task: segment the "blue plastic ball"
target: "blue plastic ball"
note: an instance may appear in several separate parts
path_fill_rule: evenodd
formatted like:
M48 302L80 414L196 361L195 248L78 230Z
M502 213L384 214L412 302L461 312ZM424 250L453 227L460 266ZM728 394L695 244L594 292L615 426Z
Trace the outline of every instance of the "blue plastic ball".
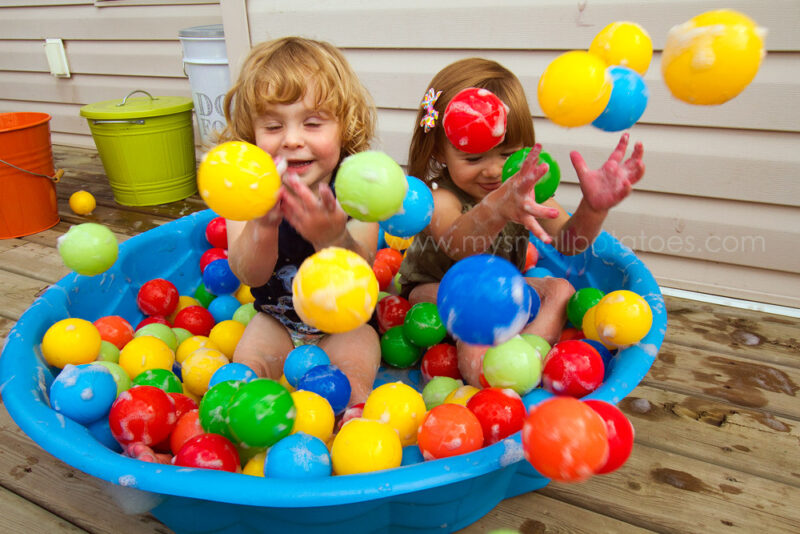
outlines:
M379 232L377 250L388 247L388 245L386 242L385 236L385 232L379 227Z
M592 125L604 131L615 132L629 128L636 123L645 111L649 97L649 89L641 76L631 69L621 66L615 66L608 69L613 81L613 87L610 99L605 109L598 118L593 121Z
M234 312L242 305L236 298L231 295L221 295L215 299L209 304L207 309L212 315L216 323L226 320L232 320Z
M221 367L214 372L209 381L208 389L219 383L230 380L240 381L246 383L251 381L257 378L256 373L248 366L242 363L232 362Z
M524 277L537 278L552 277L553 273L548 269L544 267L533 267L524 273Z
M300 432L285 437L276 443L268 450L264 467L264 473L267 478L295 479L300 478L314 478L330 476L332 471L330 454L324 442L314 436Z
M600 355L603 361L604 366L607 368L609 364L613 357L612 352L599 341L588 339L580 340L590 345L595 348Z
M432 217L434 206L432 192L422 180L412 176L407 176L408 189L400 211L388 219L380 223L381 228L387 233L396 237L407 238L414 236L428 226Z
M85 364L76 366L67 364L54 380L50 387L50 403L54 410L79 423L86 424L96 421L108 413L117 395L117 386L112 374L107 368L99 365Z
M442 279L438 289L437 302L440 315L448 330L455 338L468 344L485 345L498 345L512 338L526 325L530 314L531 298L525 280L514 265L502 258L489 255L474 255L461 260L452 266Z
M202 279L206 290L215 295L223 295L233 293L240 286L240 282L230 268L229 264L227 259L219 259L209 263L203 272Z
M334 365L319 365L314 367L304 374L298 382L297 389L309 391L316 393L328 400L335 414L338 415L344 411L350 398L351 392L351 385L346 375Z
M110 429L109 421L107 417L102 417L86 426L92 436L99 442L109 449L120 454L123 449L117 440L113 436Z
M531 300L531 304L528 321L527 320L528 324L534 320L538 314L541 304L541 300L537 292L533 287L526 283L526 285L529 291Z
M291 385L296 388L300 379L311 369L319 365L326 365L331 363L329 358L323 349L315 345L308 344L299 346L289 352L285 361L283 371L287 381Z

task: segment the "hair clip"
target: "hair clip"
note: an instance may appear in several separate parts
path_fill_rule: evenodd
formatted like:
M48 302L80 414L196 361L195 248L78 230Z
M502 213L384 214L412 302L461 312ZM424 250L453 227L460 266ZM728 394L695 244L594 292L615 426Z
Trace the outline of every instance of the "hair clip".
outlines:
M422 101L422 105L421 106L426 112L424 116L420 122L420 126L424 128L425 133L429 132L435 126L435 122L439 115L438 111L433 108L442 91L434 92L434 88L430 88L425 95Z

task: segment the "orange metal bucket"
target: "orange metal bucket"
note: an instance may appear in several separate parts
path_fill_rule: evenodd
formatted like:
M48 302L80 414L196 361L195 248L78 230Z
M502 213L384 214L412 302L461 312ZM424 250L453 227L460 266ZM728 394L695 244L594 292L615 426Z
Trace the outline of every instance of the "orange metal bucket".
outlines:
M32 174L53 176L54 171L49 124L51 117L47 113L27 112L0 113L0 161L0 193L0 239L13 238L37 233L53 226L59 222L58 210L55 186L52 179Z

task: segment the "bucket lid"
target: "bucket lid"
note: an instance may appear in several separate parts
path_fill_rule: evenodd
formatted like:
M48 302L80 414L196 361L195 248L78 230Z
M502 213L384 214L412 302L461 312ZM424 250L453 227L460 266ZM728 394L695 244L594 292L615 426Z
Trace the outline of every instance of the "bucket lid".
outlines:
M215 37L220 38L224 37L223 24L214 24L212 25L208 25L186 28L179 31L179 37L192 38L208 38Z
M142 90L135 90L122 99L109 100L86 105L80 109L80 115L89 119L120 119L150 117L163 116L193 109L193 102L191 98L175 96L166 96L154 97ZM134 93L143 93L148 96L130 98Z

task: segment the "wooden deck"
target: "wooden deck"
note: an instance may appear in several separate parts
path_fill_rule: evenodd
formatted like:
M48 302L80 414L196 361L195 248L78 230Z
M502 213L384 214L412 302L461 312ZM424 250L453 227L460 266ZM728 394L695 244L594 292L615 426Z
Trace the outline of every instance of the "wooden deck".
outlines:
M617 472L572 485L553 483L542 490L505 501L464 532L480 533L499 528L517 529L521 534L556 533L800 533L800 404L796 396L800 385L800 320L667 297L669 324L666 340L648 376L620 405L636 428L636 443L630 460ZM55 146L56 164L67 172L57 187L62 222L52 229L20 239L0 240L0 340L5 338L21 314L44 289L68 273L55 250L56 239L72 225L89 220L107 224L122 239L204 207L199 198L151 208L122 208L114 202L96 152ZM113 501L103 483L55 459L28 439L13 422L4 408L0 408L0 512L2 532L168 533L172 531L150 516L125 515ZM91 190L99 202L94 214L86 218L73 215L66 202L71 193L79 189Z

